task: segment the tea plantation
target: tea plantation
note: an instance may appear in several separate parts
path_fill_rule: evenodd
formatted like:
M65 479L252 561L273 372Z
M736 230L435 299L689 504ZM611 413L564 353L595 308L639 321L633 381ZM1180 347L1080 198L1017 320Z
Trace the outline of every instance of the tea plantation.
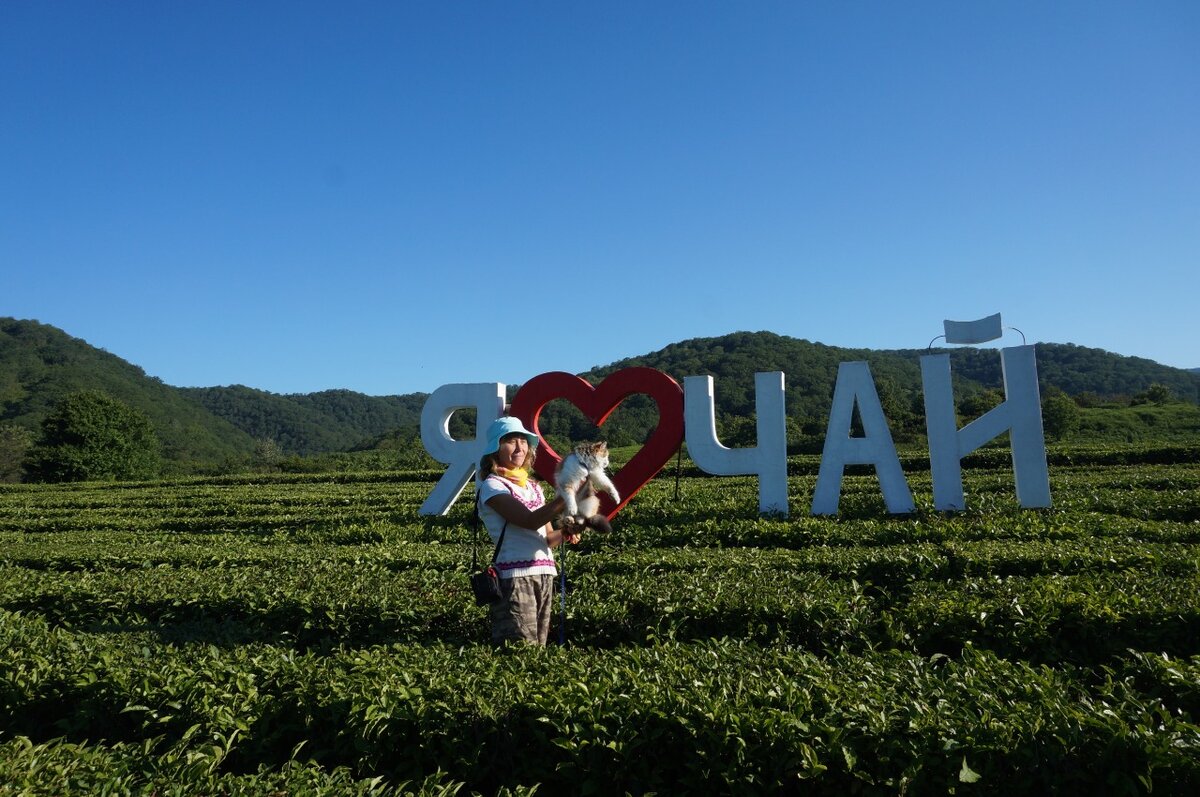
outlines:
M791 460L792 518L759 518L754 480L664 471L615 520L612 535L589 537L566 554L565 645L507 651L490 648L486 618L467 592L469 499L440 519L415 514L438 474L427 471L199 478L167 482L0 486L0 794L686 794L1200 794L1200 449L1193 445L1052 451L1053 510L1021 510L1016 504L1006 449L984 451L966 473L968 511L947 515L932 510L928 471L918 456L904 462L918 508L912 516L888 516L873 474L848 476L837 518L808 517L817 459Z

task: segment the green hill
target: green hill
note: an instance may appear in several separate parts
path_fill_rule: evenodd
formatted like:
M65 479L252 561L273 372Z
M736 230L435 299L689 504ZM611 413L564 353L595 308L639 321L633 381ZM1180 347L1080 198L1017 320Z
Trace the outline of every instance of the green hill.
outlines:
M784 371L789 414L823 414L833 390L839 362L867 360L882 394L889 390L899 391L908 399L921 393L919 358L929 352L923 349L879 350L841 348L765 332L738 332L720 337L691 339L670 345L654 353L624 359L590 371L585 377L600 378L618 369L638 365L657 368L679 379L688 375L710 374L717 378L717 401L720 410L741 414L753 412L753 374L757 371ZM1037 364L1041 388L1056 387L1073 396L1088 393L1107 399L1128 398L1155 383L1165 384L1179 399L1192 403L1200 402L1200 373L1164 366L1147 359L1118 355L1107 351L1068 344L1037 343ZM957 387L967 394L1001 387L1000 353L986 348L931 349L932 353L949 353Z
M1114 354L1105 350L1068 344L1040 343L1036 345L1039 379L1043 389L1049 386L1057 387L1073 397L1088 393L1108 400L1128 398L1156 383L1166 385L1178 399L1194 404L1200 402L1200 372L1165 366L1148 359ZM952 356L955 370L965 377L982 381L983 374L991 374L990 379L999 386L998 355L986 349L957 349ZM907 352L912 357L923 352Z
M748 417L755 412L754 375L755 371L784 371L787 415L804 436L823 437L839 362L867 360L888 418L899 438L924 436L924 418L920 362L927 349L873 350L835 347L765 332L739 332L719 337L693 339L671 344L656 352L618 361L582 375L594 382L619 369L640 365L659 369L680 380L685 376L710 374L714 377L717 421ZM1192 406L1200 400L1200 374L1161 365L1152 361L1069 344L1038 343L1036 352L1041 390L1057 388L1072 396L1090 396L1096 402L1129 403L1130 398L1156 383L1166 385L1175 397ZM933 349L932 353L950 354L958 404L967 416L978 414L989 400L989 392L1002 390L1002 375L999 351L975 348ZM653 425L656 416L650 402L629 401L606 426L606 435L640 440ZM548 425L555 434L573 438L588 435L587 424L567 410L558 415L547 410ZM1093 421L1093 428L1103 428L1104 422Z
M0 317L0 423L15 424L36 433L49 410L67 394L84 389L101 390L148 415L163 445L163 457L171 470L186 470L245 460L253 454L257 441L270 440L285 454L305 455L350 450L397 429L416 429L426 394L374 397L346 390L332 390L300 395L279 395L243 386L200 388L175 388L147 374L141 368L48 324Z
M36 431L49 409L66 394L83 389L100 389L147 414L164 446L163 457L175 471L248 460L258 441L271 440L283 455L307 455L395 446L397 440L412 440L427 393L376 397L341 389L285 396L243 386L176 389L145 373L141 368L55 328L35 321L0 318L0 422ZM822 438L839 363L858 359L869 362L885 409L899 439L919 440L924 433L919 358L926 350L874 350L842 348L766 332L736 332L724 336L680 341L653 352L595 368L581 375L594 382L621 368L640 365L659 369L681 381L686 376L710 374L716 378L717 413L724 443L739 444L737 433L752 433L755 371L785 372L789 434L817 441ZM1070 344L1038 343L1038 370L1043 389L1058 388L1087 405L1080 433L1106 439L1173 439L1190 434L1200 398L1200 373ZM951 349L957 399L969 414L993 399L1001 383L999 356L994 349ZM636 396L625 402L606 425L603 433L615 446L639 443L658 420L651 401ZM582 415L564 402L553 402L542 416L542 431L550 438L582 439L596 432ZM1164 385L1186 405L1168 413L1128 407L1129 399L1154 384ZM1105 402L1126 407L1121 417L1093 409Z
M373 397L347 390L332 390L309 394L279 395L235 384L231 387L181 388L181 393L257 440L271 439L285 452L303 455L346 450L361 446L365 440L376 438L398 428L416 428L419 424L420 412L427 394Z
M164 459L175 466L196 462L212 463L243 456L253 449L253 438L182 395L179 390L145 374L141 368L55 328L35 321L0 318L0 422L16 424L36 433L49 410L66 395L84 389L101 390L144 413L150 419L163 446Z

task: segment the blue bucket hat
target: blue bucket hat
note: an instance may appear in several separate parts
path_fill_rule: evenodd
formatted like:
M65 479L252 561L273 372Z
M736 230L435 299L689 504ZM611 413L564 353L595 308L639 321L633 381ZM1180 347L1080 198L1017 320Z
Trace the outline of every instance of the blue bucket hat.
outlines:
M487 444L481 455L494 453L498 451L501 438L511 434L518 433L525 436L531 449L537 447L540 436L527 430L518 418L510 416L504 416L492 422L487 431Z

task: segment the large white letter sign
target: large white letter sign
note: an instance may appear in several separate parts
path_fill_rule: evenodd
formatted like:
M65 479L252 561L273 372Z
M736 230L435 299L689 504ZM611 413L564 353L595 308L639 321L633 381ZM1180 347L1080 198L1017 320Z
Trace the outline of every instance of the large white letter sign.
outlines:
M949 354L921 356L921 366L935 508L945 511L965 509L960 459L1005 431L1009 432L1017 497L1021 506L1026 508L1049 507L1051 503L1034 347L1030 345L1000 349L1005 397L1004 402L958 430L955 415Z
M714 475L757 475L759 479L759 512L788 515L786 431L784 397L784 374L780 372L755 373L757 445L751 448L730 449L720 443L716 435L714 405L714 385L712 376L690 376L684 378L685 408L685 432L689 455L700 469Z
M845 466L851 464L871 464L875 467L888 511L892 513L909 513L915 508L867 362L842 362L839 366L830 417L811 510L813 515L837 514ZM865 436L856 438L850 436L854 408L857 403Z
M426 451L436 460L449 466L426 500L417 512L422 515L445 515L474 474L486 443L486 431L489 425L504 413L505 385L501 383L444 384L432 393L423 406L420 424L421 438ZM449 421L455 411L470 408L476 409L476 438L472 440L455 440L449 436Z

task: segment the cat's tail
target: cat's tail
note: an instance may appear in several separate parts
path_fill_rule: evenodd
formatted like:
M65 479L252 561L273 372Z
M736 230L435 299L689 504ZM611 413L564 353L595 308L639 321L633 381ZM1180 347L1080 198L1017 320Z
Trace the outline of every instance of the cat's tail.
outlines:
M607 533L611 532L612 528L607 518L603 514L590 516L586 520L586 525L594 530Z

